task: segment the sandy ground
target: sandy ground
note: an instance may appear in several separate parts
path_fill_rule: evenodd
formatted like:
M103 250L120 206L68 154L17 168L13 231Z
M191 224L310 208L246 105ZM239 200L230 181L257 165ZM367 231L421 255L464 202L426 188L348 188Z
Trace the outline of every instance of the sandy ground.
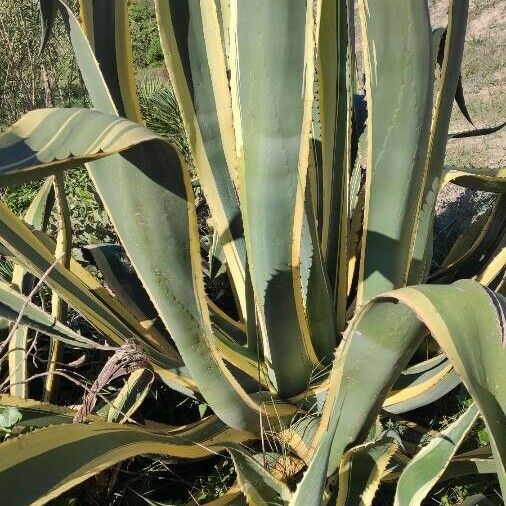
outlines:
M506 120L506 0L470 0L466 40L462 68L463 86L467 107L476 128L498 125ZM506 127L501 132L474 138L450 140L448 144L446 164L462 167L502 166L506 161ZM432 28L446 26L449 0L428 0L431 17ZM474 128L465 119L455 105L452 117L450 132L457 132ZM361 70L361 43L360 24L356 8L356 19L357 57L359 66Z
M463 85L467 106L474 123L477 128L499 124L506 121L506 0L470 0L469 14L465 48L462 67ZM449 140L446 163L461 166L502 166L506 161L506 128L495 134L475 138ZM432 27L447 25L448 0L429 0ZM471 127L455 106L450 132L465 130Z

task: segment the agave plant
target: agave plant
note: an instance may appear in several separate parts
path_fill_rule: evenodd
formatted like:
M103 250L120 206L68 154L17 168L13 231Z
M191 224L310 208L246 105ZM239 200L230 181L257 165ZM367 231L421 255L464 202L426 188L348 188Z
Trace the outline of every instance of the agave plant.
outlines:
M185 158L172 143L144 126L136 94L125 0L80 0L82 27L62 0L40 0L45 42L58 11L63 18L94 109L46 109L29 112L0 136L0 183L6 185L48 177L23 221L0 204L0 239L5 255L15 263L12 283L1 285L1 312L14 325L4 327L2 377L10 392L0 396L0 405L21 412L21 424L38 428L0 444L0 487L5 505L42 504L118 462L136 455L159 454L182 460L200 459L228 451L237 471L237 483L219 500L219 504L371 504L381 481L397 482L396 505L419 505L437 481L472 473L497 473L502 492L506 495L506 365L504 305L504 170L446 169L444 161L451 112L456 94L464 111L459 80L469 1L451 0L447 29L431 29L426 1L359 2L366 89L365 96L357 90L353 4L344 0L156 0L156 15L167 68L180 111L198 181L210 210L214 231L213 256L222 260L235 300L235 314L228 314L206 295L191 175ZM86 250L102 275L98 279L73 258L62 173L84 162L123 245L92 245ZM431 270L435 200L442 185L450 182L498 193L495 207L457 239L443 265ZM381 421L438 400L462 382L475 402L422 449L388 430ZM129 423L150 387L152 374L183 394L204 400L214 413L193 425L180 427ZM78 408L51 404L57 390L58 362L62 346L116 351ZM49 337L51 348L43 400L29 400L27 362L33 329ZM480 416L489 432L490 446L458 455L459 446ZM84 316L103 337L106 344L81 336L64 323L67 306ZM129 379L109 404L94 403L107 379L123 375ZM31 301L31 294L43 283L53 292L51 315ZM48 213L56 200L61 226L55 243L44 233ZM268 437L276 442L268 470L254 448ZM427 357L417 352L422 346L432 351ZM356 153L367 152L364 165Z

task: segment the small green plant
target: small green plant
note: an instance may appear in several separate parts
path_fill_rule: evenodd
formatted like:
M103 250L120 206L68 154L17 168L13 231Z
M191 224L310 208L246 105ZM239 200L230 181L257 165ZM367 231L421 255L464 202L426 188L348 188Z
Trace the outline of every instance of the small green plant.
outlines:
M144 105L140 105L134 81L126 1L81 0L81 26L62 0L40 0L45 39L49 36L58 11L62 16L94 109L39 109L26 114L0 137L0 184L9 185L46 178L22 220L0 203L0 242L14 267L11 285L0 284L0 313L13 323L3 343L3 383L9 391L0 402L36 416L40 429L0 444L0 487L6 504L44 503L117 463L138 455L164 455L176 461L198 460L227 452L234 465L237 480L226 492L220 476L210 475L201 500L218 492L222 503L317 505L324 503L371 504L382 481L395 484L395 505L420 505L436 484L470 471L496 474L505 494L506 399L504 309L504 212L505 170L446 170L443 163L454 98L467 116L459 77L469 2L451 1L447 29L431 29L427 5L419 0L359 1L366 79L366 97L356 89L353 3L342 0L255 0L208 1L155 0L160 41L174 96L166 88L144 89ZM91 244L82 249L101 275L95 277L71 256L72 230L62 171L85 164L121 244ZM439 188L449 182L497 193L493 207L459 237L438 268L431 270L434 208ZM77 406L55 406L62 350L71 347L113 353ZM135 417L155 378L207 408L196 423L176 427L158 422L135 423ZM462 382L473 400L439 431L431 432L414 424L385 421L442 398ZM29 344L34 330L46 336L49 350L41 403L29 400ZM201 254L211 252L230 282L231 304L220 306L206 292L203 270L211 280L216 269ZM457 454L480 416L487 428L491 446ZM195 200L200 189L210 213L213 243L203 248ZM102 338L87 338L65 324L69 306L80 313ZM43 282L52 290L51 313L30 300ZM174 120L174 131L159 135L143 123L154 126L161 114ZM55 205L58 217L56 242L46 235L49 211ZM105 403L101 389L122 377L125 383ZM367 155L365 167L356 161L360 143ZM477 135L474 129L454 136Z
M141 82L139 89L139 99L141 111L145 124L151 129L169 139L184 155L186 160L191 164L191 157L177 101L172 90L168 84L160 79L148 79Z
M0 431L6 434L10 434L13 427L21 421L22 415L18 409L14 407L7 407L0 410Z
M133 63L137 69L143 69L147 67L158 67L164 64L163 54L159 40L156 19L153 6L153 2L149 0L138 0L130 3L128 12L131 30L132 41Z

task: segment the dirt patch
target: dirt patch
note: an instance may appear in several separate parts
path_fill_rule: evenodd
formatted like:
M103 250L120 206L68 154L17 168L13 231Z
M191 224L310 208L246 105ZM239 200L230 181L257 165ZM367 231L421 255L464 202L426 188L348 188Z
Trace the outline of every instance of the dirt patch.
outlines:
M500 124L506 119L506 2L502 0L471 0L470 5L465 47L462 66L463 84L467 106L476 128ZM504 130L495 134L475 138L450 140L448 144L446 163L463 167L500 166L506 162L506 134ZM447 22L448 0L431 0L429 4L432 26L445 26ZM472 128L456 108L452 116L450 131L454 132Z

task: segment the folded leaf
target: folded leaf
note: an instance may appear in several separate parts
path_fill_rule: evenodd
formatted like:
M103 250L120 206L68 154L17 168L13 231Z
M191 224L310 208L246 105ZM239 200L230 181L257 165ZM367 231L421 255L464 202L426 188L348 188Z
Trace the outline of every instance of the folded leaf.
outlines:
M468 188L476 190L487 191L501 193L506 192L506 167L501 167L497 168L471 168L461 169L453 168L447 169L443 175L442 186L449 182Z

